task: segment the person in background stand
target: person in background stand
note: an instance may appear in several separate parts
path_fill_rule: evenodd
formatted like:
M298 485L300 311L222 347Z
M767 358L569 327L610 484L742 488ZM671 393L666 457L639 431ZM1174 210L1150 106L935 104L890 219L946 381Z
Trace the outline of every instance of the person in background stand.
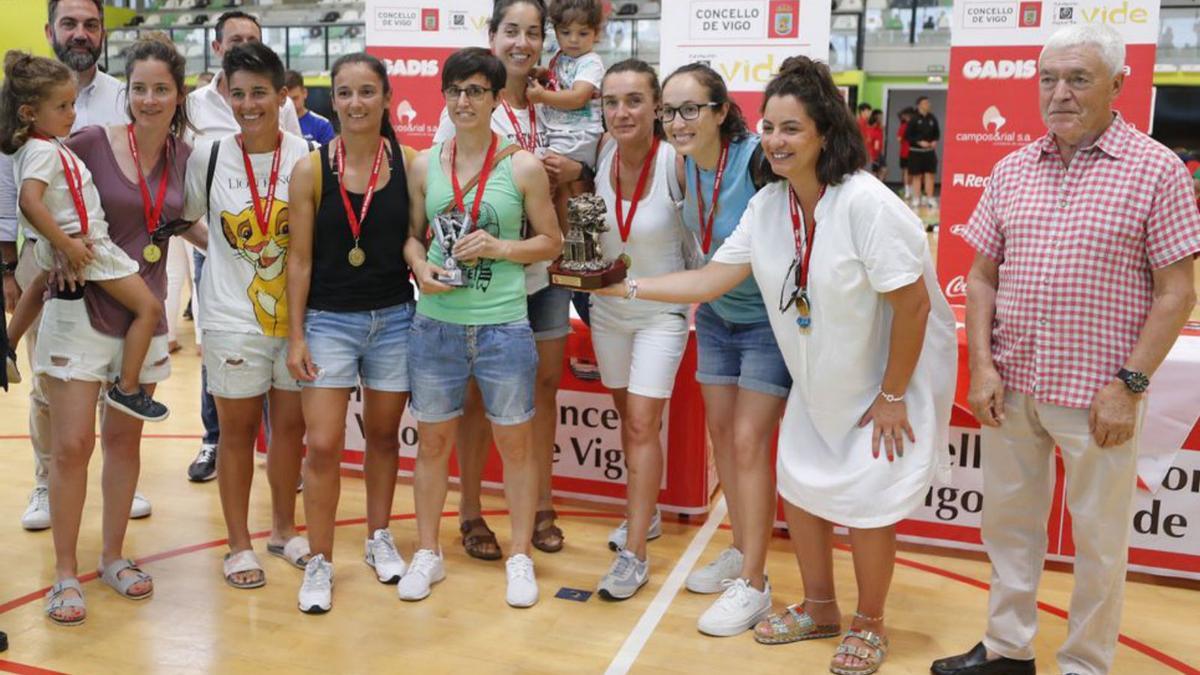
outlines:
M977 252L967 279L967 330L970 372L969 405L982 426L982 539L992 566L986 633L969 652L932 662L933 675L1031 675L1036 672L1034 645L1038 621L1037 591L1047 547L1047 522L1055 480L1055 456L1060 457L1065 474L1065 497L1076 547L1066 640L1055 655L1060 672L1093 675L1109 674L1118 637L1136 487L1140 432L1151 378L1170 351L1195 304L1195 257L1200 251L1200 221L1184 166L1168 149L1127 122L1112 106L1124 86L1125 45L1119 33L1104 24L1078 24L1058 30L1046 41L1038 61L1039 105L1048 133L999 160L962 237Z
M933 194L938 165L937 145L940 138L940 128L937 118L933 115L929 98L921 95L917 100L916 113L909 122L905 132L905 138L910 142L910 150L908 171L911 183L910 205L914 208L936 208ZM922 195L922 185L925 191Z
M865 143L869 133L869 118L872 111L872 104L865 102L860 102L857 107L856 123Z
M285 85L288 90L288 96L295 108L303 137L307 140L321 146L328 144L335 137L335 131L330 120L306 108L306 101L308 93L302 74L294 70L290 70L286 72Z
M97 68L97 61L102 53L105 37L103 5L99 0L51 0L48 4L48 20L44 34L56 56L76 74L78 89L75 105L76 116L72 131L91 125L123 124L128 122L124 86L120 81ZM23 289L27 289L39 271L33 257L35 234L28 231L18 257L16 243L18 231L16 213L17 187L13 179L11 157L0 152L0 256L4 265L4 291L8 312L14 309ZM31 378L29 414L30 443L35 455L35 485L21 519L22 528L32 531L48 529L51 523L47 483L50 457L50 428L41 375ZM151 516L152 508L150 500L136 492L129 517L136 519ZM36 347L37 323L25 335L27 354L31 363Z
M207 86L197 88L187 97L188 115L194 130L186 136L193 148L199 148L223 137L238 133L239 127L229 103L227 77L222 69ZM207 369L202 363L201 374L201 416L205 431L200 449L187 471L189 480L197 483L216 479L219 436L219 423L216 406L207 388ZM214 62L221 63L228 50L245 43L261 42L262 30L256 18L238 9L222 13L215 26L215 39L211 45ZM194 283L193 313L198 327L203 311L203 299L199 290L205 259L205 253L197 248L193 253ZM285 98L278 116L280 130L303 137L292 100ZM203 332L197 329L197 345L201 345ZM282 473L292 474L292 467L281 467Z
M884 131L882 125L883 114L881 110L872 110L868 119L867 134L865 138L870 162L870 172L882 181L886 175L886 164L884 156Z
M898 123L897 138L899 142L899 164L902 175L903 197L906 200L910 199L912 193L908 168L911 148L910 143L907 138L907 129L910 121L915 112L912 107L906 107L898 113Z

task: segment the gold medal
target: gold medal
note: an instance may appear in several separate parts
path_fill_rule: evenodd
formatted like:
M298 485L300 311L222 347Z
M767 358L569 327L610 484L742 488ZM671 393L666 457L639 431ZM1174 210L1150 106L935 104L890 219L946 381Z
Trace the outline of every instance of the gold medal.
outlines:
M632 261L629 255L625 253L621 253L618 258L624 265L627 269L631 269Z
M159 246L153 243L150 243L143 248L142 254L145 261L152 264L158 262L162 256L162 252Z
M364 250L356 245L356 246L349 251L348 256L348 260L349 264L355 267L360 267L365 263L366 257Z

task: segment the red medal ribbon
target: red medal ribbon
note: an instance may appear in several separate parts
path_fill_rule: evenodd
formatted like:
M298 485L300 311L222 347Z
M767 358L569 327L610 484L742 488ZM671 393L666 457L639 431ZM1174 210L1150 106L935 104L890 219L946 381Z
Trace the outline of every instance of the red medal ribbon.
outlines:
M82 189L82 178L78 163L73 153L64 150L60 141L38 134L32 134L33 138L46 141L54 144L64 171L66 181L71 198L80 221L81 233L86 236L89 228L88 215Z
M134 124L127 124L127 133L133 161L137 170L147 231L152 234L158 226L164 206L169 176L169 166L164 162L156 199L151 203L149 186L140 164L140 158L134 131ZM164 143L163 153L164 161L166 156L166 146Z
M516 140L523 149L531 153L535 152L537 145L537 128L535 105L531 103L527 109L528 110L530 125L530 132L528 136L523 133L518 120L514 111L508 102L501 96L501 104L513 127Z
M260 206L260 198L250 157L245 149L241 133L235 137L241 150L252 199L254 212L257 222L257 226L263 235L267 235L269 227L268 219L273 208L280 164L282 144L282 132L278 132L277 144L273 155L265 204Z
M800 269L798 289L803 290L807 288L807 280L810 260L812 254L816 223L814 206L814 217L811 225L805 222L805 232L803 241L801 237L801 230L802 214L799 199L794 190L789 185L789 209L792 222L797 257L803 261ZM825 193L826 186L822 185L817 200L818 204Z
M628 219L624 218L623 199L620 176L620 151L619 146L616 152L614 166L616 189L616 214L619 233L623 243L627 242L631 231L633 221L638 205L643 194L648 177L656 156L660 141L656 136L652 143L650 150L643 163L631 202Z
M703 251L707 256L711 245L717 208L722 180L724 175L729 148L729 142L722 142L713 188L712 205L707 218L705 216L705 208L700 186L701 182L700 169L697 163L695 167L695 171L697 190L697 208L699 216L699 222L702 234L702 245Z
M487 181L489 177L498 143L498 136L493 132L490 144L486 153L477 186L473 203L470 214L472 224L477 222ZM451 174L455 203L458 209L465 211L465 195L462 190L455 168L457 153L457 147L456 140L452 140L451 153Z
M558 91L558 80L555 69L558 59L562 52L558 51L552 56L547 66L548 74L547 78L548 82L546 88L547 90Z
M355 214L344 184L345 150L344 144L338 140L336 151L336 161L337 165L339 190L352 235L357 245L363 224L367 216L378 181L382 162L385 152L385 140L381 137L378 148L372 167L366 191L364 195L360 215Z

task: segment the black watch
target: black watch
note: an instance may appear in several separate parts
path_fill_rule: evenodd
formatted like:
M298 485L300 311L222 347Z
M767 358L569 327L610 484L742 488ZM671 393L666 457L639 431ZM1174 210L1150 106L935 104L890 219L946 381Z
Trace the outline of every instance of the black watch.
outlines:
M15 260L14 262L0 262L0 274L15 274L18 264Z
M1141 372L1128 370L1123 368L1118 371L1116 377L1123 382L1130 391L1135 394L1140 394L1146 391L1149 385L1150 381L1147 375Z

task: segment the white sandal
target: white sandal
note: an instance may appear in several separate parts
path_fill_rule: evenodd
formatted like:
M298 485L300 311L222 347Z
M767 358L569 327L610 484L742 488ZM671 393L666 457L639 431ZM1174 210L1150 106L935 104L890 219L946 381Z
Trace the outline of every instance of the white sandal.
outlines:
M112 588L122 596L131 600L144 600L153 595L153 578L138 567L131 559L118 559L106 567L101 566L97 571L101 581ZM135 595L128 591L132 586L142 582L151 582L151 589L144 593ZM134 573L121 578L120 573L126 570L130 570Z
M224 576L226 583L235 588L242 589L251 589L265 586L265 572L252 549L247 549L236 553L227 553L224 558L223 565ZM238 582L233 576L238 573L256 571L260 574L256 580L249 582Z
M66 626L77 626L83 624L86 618L86 609L81 586L77 578L71 578L56 582L50 589L46 596L47 602L45 613L50 620L59 625ZM81 611L80 616L72 619L59 618L54 615L65 609L77 609ZM63 593L67 590L74 590L79 595L76 597L64 597Z
M287 561L298 569L305 569L311 554L310 545L306 538L299 536L294 536L283 544L267 544L268 552Z

